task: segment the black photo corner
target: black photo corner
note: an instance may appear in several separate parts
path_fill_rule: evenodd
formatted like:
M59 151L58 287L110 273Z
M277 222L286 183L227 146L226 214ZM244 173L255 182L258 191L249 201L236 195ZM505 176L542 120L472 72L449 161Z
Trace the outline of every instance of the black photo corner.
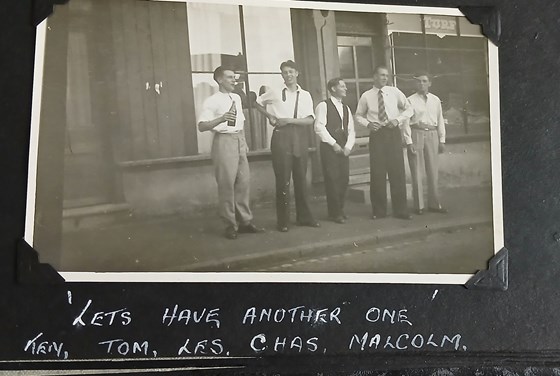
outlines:
M483 34L499 48L500 120L504 246L465 285L384 283L359 283L141 282L66 282L54 267L41 260L41 254L23 239L25 230L36 27L68 0L7 0L0 5L2 32L0 36L0 74L2 85L0 146L2 183L1 195L2 305L1 319L4 334L0 342L0 370L53 374L60 370L77 373L81 370L117 373L124 371L143 373L159 370L159 374L254 374L483 375L544 375L560 373L560 303L556 287L560 268L560 245L558 241L560 209L558 169L560 162L559 87L560 25L560 4L551 2L539 7L531 1L481 0L386 1L382 4L458 8L470 22L481 25ZM47 185L56 188L61 176L39 171ZM53 86L42 94L61 106L55 99L66 88ZM48 206L60 201L55 197L36 197ZM104 248L104 238L96 239L97 248ZM55 70L44 74L61 74Z

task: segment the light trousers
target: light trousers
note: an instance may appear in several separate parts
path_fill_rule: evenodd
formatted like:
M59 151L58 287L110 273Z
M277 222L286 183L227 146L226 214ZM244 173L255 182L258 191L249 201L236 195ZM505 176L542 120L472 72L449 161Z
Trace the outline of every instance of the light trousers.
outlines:
M211 153L218 187L219 207L219 214L227 226L233 226L236 230L239 224L244 225L250 223L253 217L249 206L250 194L250 174L247 156L248 147L243 132L229 134L223 133L215 133L212 145L212 149Z
M425 174L427 179L428 199L428 208L436 209L440 208L440 204L438 190L438 155L439 141L437 129L430 130L416 129L413 128L411 134L414 148L416 152L415 154L408 152L408 157L412 181L414 207L416 210L425 209L424 192L423 179L425 166Z

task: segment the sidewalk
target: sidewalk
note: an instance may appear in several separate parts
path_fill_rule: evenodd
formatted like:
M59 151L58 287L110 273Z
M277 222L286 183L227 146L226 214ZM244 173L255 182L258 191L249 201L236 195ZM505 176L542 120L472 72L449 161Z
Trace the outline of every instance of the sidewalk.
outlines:
M414 215L411 221L389 218L372 221L369 217L370 205L347 202L346 212L349 218L346 224L341 225L326 220L326 202L318 201L312 203L312 211L323 227L315 228L292 226L287 234L276 231L275 211L273 205L254 209L255 224L268 230L263 234L241 234L237 240L229 240L223 237L223 225L215 213L195 218L186 218L178 216L152 219L136 219L129 222L99 229L87 229L66 233L63 238L62 271L148 272L163 271L248 271L261 260L283 262L309 257L315 254L332 254L350 246L422 237L431 233L491 224L491 194L490 187L452 188L442 192L442 201L449 210L447 215L427 213L421 216Z

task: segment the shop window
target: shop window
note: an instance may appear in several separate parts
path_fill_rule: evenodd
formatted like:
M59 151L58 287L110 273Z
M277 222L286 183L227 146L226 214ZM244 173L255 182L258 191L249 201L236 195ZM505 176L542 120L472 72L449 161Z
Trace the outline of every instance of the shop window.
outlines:
M338 36L337 38L339 61L341 76L345 81L348 89L345 102L350 108L354 113L359 99L363 93L371 88L373 84L373 72L375 65L375 60L372 37L358 36ZM366 136L368 131L358 126L357 133L358 136Z
M392 32L389 39L391 46L393 72L396 84L407 96L412 94L415 89L415 82L412 76L419 71L428 71L433 77L431 91L442 100L443 108L449 136L489 132L489 102L486 42L486 38L457 35L463 23L462 18L458 17L456 35L443 35L451 32L451 28L444 33L435 34L435 30L427 30L427 34L399 32ZM473 32L473 28L469 28L469 32Z
M250 150L265 150L269 148L272 131L267 121L251 104L248 98L250 92L257 94L266 87L279 87L283 82L279 68L282 61L294 58L290 10L285 8L269 8L215 4L187 3L188 12L195 110L197 117L205 99L219 89L212 78L212 73L217 66L224 65L230 67L237 73L237 82L236 93L242 97L245 119L245 134ZM210 152L212 135L207 132L198 132L198 154L206 154ZM266 22L272 17L276 21L272 24ZM274 49L269 48L271 40L274 40ZM266 49L267 54L261 53Z

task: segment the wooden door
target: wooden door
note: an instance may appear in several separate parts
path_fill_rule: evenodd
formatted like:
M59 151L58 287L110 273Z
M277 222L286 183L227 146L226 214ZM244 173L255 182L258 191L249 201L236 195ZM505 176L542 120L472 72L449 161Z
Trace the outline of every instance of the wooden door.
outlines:
M68 44L68 91L65 166L65 208L122 201L118 162L158 159L197 154L197 144L185 3L130 0L74 0L70 2Z

